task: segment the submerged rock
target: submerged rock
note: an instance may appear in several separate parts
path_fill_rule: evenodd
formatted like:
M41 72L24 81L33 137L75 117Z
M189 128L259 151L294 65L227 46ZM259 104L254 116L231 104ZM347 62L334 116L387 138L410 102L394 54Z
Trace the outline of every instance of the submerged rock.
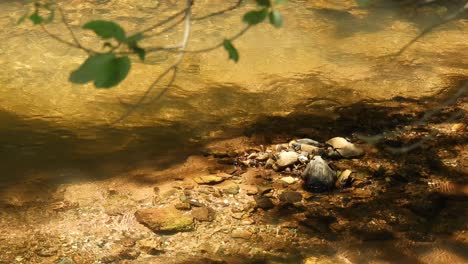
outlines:
M306 168L302 174L302 177L305 181L304 185L307 190L319 192L322 191L327 191L332 189L335 183L336 179L336 172L332 170L324 160L319 156L315 156L309 163Z
M174 208L149 208L147 209L141 209L136 211L135 214L136 220L140 223L151 229L152 231L164 233L171 232L189 231L193 229L193 218L190 216L184 214L178 210Z
M195 177L194 180L196 183L201 184L216 184L221 182L225 179L219 176L213 175L206 175L208 176L203 176Z
M360 156L364 155L364 151L360 148L355 145L344 138L340 137L335 137L325 142L329 145L332 146L341 157L348 158L360 157Z
M286 191L282 193L281 193L279 197L280 201L284 202L285 203L291 203L291 204L302 201L302 195L300 192L292 191Z
M262 196L256 196L255 199L257 207L267 210L273 208L274 206L273 202L268 197Z

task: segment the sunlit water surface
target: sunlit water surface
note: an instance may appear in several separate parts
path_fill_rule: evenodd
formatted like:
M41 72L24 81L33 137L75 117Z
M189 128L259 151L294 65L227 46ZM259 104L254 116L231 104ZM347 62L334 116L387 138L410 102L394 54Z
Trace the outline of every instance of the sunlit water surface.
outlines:
M118 124L112 123L126 113L130 104L136 102L152 82L174 59L174 55L163 53L150 54L144 64L135 59L130 76L120 86L106 90L99 90L90 85L73 85L68 82L69 73L87 57L85 53L51 39L39 28L26 23L18 26L16 22L26 8L18 1L1 1L0 6L0 93L0 156L3 181L35 174L46 169L49 175L60 178L96 176L108 176L114 170L109 168L93 172L87 171L90 167L108 164L115 169L123 168L126 162L157 159L161 154L185 152L211 138L239 134L260 118L267 116L286 117L291 114L312 114L336 118L333 107L350 105L359 101L387 99L397 96L415 98L431 95L450 85L452 77L467 74L466 35L468 27L466 21L453 22L428 35L396 59L385 57L396 52L439 16L445 14L445 9L411 11L387 8L368 11L355 8L354 1L306 1L294 0L280 7L286 23L282 29L276 29L266 23L256 27L234 43L240 52L240 61L236 64L228 60L226 52L220 49L207 53L186 55L175 83L159 101L141 107ZM96 47L96 40L91 32L80 30L80 25L91 19L112 19L122 24L129 33L155 23L182 7L183 1L145 1L141 0L103 1L68 0L63 5L67 19L83 44ZM225 15L193 23L189 49L195 49L214 45L239 31L243 27L241 15L255 6L246 5ZM162 35L145 41L144 46L178 44L183 29L177 28ZM205 14L237 1L207 0L197 2L193 16ZM50 31L72 40L62 23L48 26ZM154 98L163 87L155 88L148 99Z

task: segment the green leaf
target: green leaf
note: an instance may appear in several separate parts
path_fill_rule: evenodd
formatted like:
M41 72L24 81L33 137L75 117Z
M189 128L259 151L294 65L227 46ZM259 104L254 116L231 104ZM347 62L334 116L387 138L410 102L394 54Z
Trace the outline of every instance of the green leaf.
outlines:
M223 43L223 45L225 49L228 53L229 57L229 59L231 59L236 62L238 62L239 58L239 54L236 48L235 48L230 40L225 39Z
M36 12L34 13L28 17L33 23L33 24L37 25L43 23L44 19L42 16L41 16Z
M130 69L131 65L130 59L127 56L123 57L117 57L112 53L108 53L104 54L100 54L89 57L78 69L71 73L69 80L73 83L82 84L93 81L96 88L109 88L115 86L125 79Z
M22 23L28 18L29 14L26 14L24 15L18 19L17 24L17 25Z
M269 17L270 25L271 23L274 27L278 28L282 27L283 23L283 20L281 14L277 11L273 11L269 13Z
M136 34L131 36L126 39L125 42L129 44L134 43L136 43L144 38L144 35L142 33L138 33Z
M279 5L284 3L288 1L286 0L275 0L275 5Z
M107 39L114 38L119 41L123 42L126 40L126 36L125 32L121 26L114 22L101 20L94 20L96 21L91 21L87 23L83 26L84 29L88 29L93 31L99 36L104 39Z
M272 6L271 5L271 4L270 0L256 0L257 4L261 6L268 7Z
M372 0L356 0L356 2L359 6L364 7L368 6Z
M142 40L144 37L145 36L141 33L137 33L137 34L131 36L127 38L125 42L126 42L128 46L133 52L137 54L141 61L142 60L143 61L144 60L146 55L146 51L138 45L138 41Z
M255 25L260 23L265 20L265 19L268 14L268 10L269 9L265 8L264 9L256 11L252 11L248 12L244 15L243 20L244 22L250 25Z
M131 49L137 54L141 61L144 61L145 60L146 52L144 49L138 46L136 46Z

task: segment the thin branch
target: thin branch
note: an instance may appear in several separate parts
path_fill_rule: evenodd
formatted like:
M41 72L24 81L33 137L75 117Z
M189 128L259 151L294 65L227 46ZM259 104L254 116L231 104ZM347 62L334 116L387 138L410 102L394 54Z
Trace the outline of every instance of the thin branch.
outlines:
M241 6L241 4L245 1L243 0L238 0L237 3L223 10L222 10L208 14L203 16L197 17L192 18L193 21L197 21L202 20L216 16L224 14L228 12L236 9Z
M459 98L463 97L468 90L468 80L457 90L457 92L448 99L434 109L430 111L425 113L420 119L414 122L410 125L400 129L396 129L392 131L385 131L377 135L369 136L362 135L358 135L358 139L359 138L370 144L375 144L379 142L388 137L399 135L409 130L411 126L417 126L424 125L428 123L428 119L433 116L440 112L446 107L455 103ZM416 148L421 145L431 137L434 136L432 132L424 138L413 144L399 148L393 148L387 147L391 152L398 153L407 152ZM460 116L460 112L457 112L445 120L448 122L454 120Z
M435 29L443 25L453 21L460 17L467 9L468 11L468 1L466 2L465 2L464 6L455 12L446 16L440 21L426 28L410 41L401 48L398 52L392 55L396 57L400 55L416 42Z
M84 50L89 53L81 44L77 37L76 36L74 32L71 28L69 23L66 20L65 13L64 13L62 8L58 5L57 4L57 9L58 9L62 19L62 23L65 25L69 32L72 37L73 40L77 47Z
M141 107L144 102L151 92L156 86L165 76L171 72L173 72L173 76L168 84L165 89L161 92L152 100L152 102L162 97L173 83L174 82L178 66L181 62L185 54L181 53L178 57L175 62L156 78L156 79L148 88L138 101L129 108L124 115L123 115L111 124L112 125L120 122L125 119L129 116L139 107ZM187 7L185 13L184 33L180 44L182 51L186 48L189 40L191 28L191 8L193 4L193 0L187 0Z
M76 44L72 42L70 42L54 34L47 29L44 24L42 24L40 25L43 31L52 38L62 43L74 48L80 49L88 53L99 54L99 52L93 50Z
M181 49L177 47L169 47L165 46L149 48L146 49L147 53L151 52L160 51L164 51L174 53L200 53L212 51L217 49L221 47L223 47L223 42L221 42L211 47L195 50L189 50ZM250 24L243 29L239 32L230 38L226 40L233 41L244 35L251 27Z
M155 24L151 26L136 33L135 34L135 35L141 33L141 34L145 33L162 26L167 23L168 23L179 16L187 13L188 9L192 8L190 7L188 7L170 16L162 21Z
M145 38L147 39L162 35L163 34L171 30L176 27L180 24L185 20L185 16L180 18L177 22L162 30L150 35L146 35Z

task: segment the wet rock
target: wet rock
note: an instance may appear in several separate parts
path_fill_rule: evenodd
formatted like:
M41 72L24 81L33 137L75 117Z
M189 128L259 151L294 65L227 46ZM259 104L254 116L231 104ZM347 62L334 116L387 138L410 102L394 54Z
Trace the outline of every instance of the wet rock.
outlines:
M298 158L299 162L301 162L303 164L307 163L309 160L307 156L309 155L307 155L301 154Z
M215 175L224 179L228 179L232 178L232 175L224 172L219 172L221 173L218 173Z
M259 185L257 186L258 192L258 193L262 195L268 193L272 191L274 189L270 186L266 185Z
M284 203L291 203L291 204L302 201L302 195L300 192L292 191L286 191L282 193L281 193L279 197L280 201L281 201Z
M136 242L133 238L127 237L124 238L119 241L119 244L125 247L133 247L136 243Z
M339 188L343 188L349 186L352 182L352 176L351 178L352 171L348 169L347 169L340 173L340 174L335 184L336 187Z
M215 211L212 209L208 207L197 207L199 208L195 208L192 210L192 214L193 218L199 221L205 221L210 222L214 220L215 216Z
M305 188L311 191L319 192L323 191L327 191L332 189L335 183L336 179L336 172L332 170L324 160L319 156L315 156L309 163L306 168L302 174L302 178L304 179L304 184Z
M204 204L194 199L192 199L188 201L189 204L196 207L201 207L205 206Z
M306 152L311 155L315 155L315 154L319 153L320 149L319 147L314 146L306 144L301 144L299 150L302 151Z
M280 180L288 184L292 184L298 181L296 178L289 176L285 177L282 177Z
M247 155L247 159L256 159L258 157L258 153L254 152L255 153L251 153L248 157Z
M248 195L256 195L258 192L258 188L256 186L248 185L243 185L241 188L241 190L246 191L244 192Z
M164 249L162 247L161 242L151 238L147 238L139 241L138 244L139 249L141 250L147 254L152 255L158 255L164 253Z
M126 249L125 249L119 253L119 255L120 259L133 260L137 258L140 254L140 252L138 250L130 248Z
M178 203L174 205L175 208L179 210L190 210L191 208L191 207L190 203L186 202L180 202L182 203Z
M248 240L252 237L252 232L248 231L250 230L238 229L236 229L231 232L231 236L234 238L239 238L243 239Z
M265 169L266 168L268 169L273 167L274 164L275 166L275 162L274 160L270 158L270 159L267 160L265 165Z
M260 208L267 210L275 207L274 206L274 205L270 198L263 196L256 196L255 199L257 207Z
M286 152L282 152L279 154L279 158L275 164L277 165L279 169L285 168L286 167L292 165L297 162L299 155L298 153L292 151L288 151Z
M356 146L352 143L341 137L336 137L331 139L326 142L327 144L332 146L339 154L342 157L347 158L361 157L364 153L363 149L360 148Z
M228 186L223 189L223 192L226 194L230 194L234 195L239 193L239 185L235 184L232 184Z
M269 159L269 154L267 153L261 153L255 158L259 161L265 161Z
M206 175L208 176L203 176L195 177L194 179L196 183L201 184L216 184L221 182L225 179L219 176L213 175Z
M71 258L67 257L62 257L64 258L61 258L55 262L53 263L56 264L75 264L75 263ZM20 262L22 261L22 257L21 259L16 259L16 261Z
M147 209L141 209L136 211L135 214L136 220L150 229L155 232L165 233L169 232L174 232L189 231L193 229L193 217L186 215L174 208L149 208Z
M53 247L41 247L37 249L36 248L35 252L38 256L45 257L49 257L54 256L56 255L58 251L57 248Z
M301 144L312 145L310 146L320 147L322 144L320 142L307 138L304 138L296 140L296 143Z

